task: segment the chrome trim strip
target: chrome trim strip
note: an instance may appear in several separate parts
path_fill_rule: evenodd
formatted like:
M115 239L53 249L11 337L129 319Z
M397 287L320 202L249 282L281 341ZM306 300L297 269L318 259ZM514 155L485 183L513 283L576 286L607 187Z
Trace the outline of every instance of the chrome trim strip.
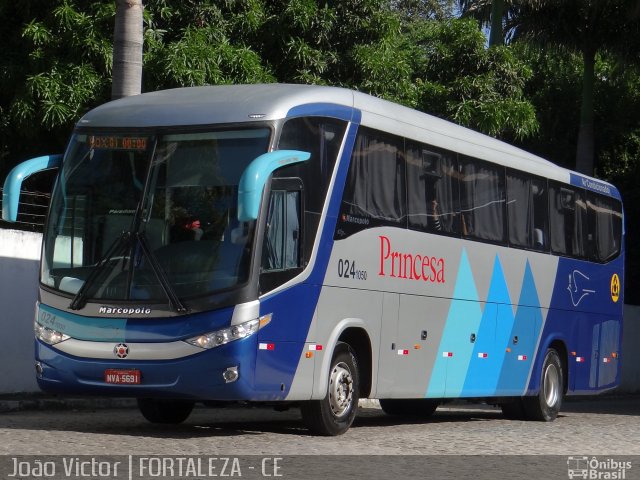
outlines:
M202 348L180 341L161 343L126 343L129 349L129 352L126 358L120 359L114 354L114 349L118 342L99 342L78 340L72 338L54 345L53 347L63 352L77 357L118 361L135 360L168 360L182 358L196 354L205 351Z

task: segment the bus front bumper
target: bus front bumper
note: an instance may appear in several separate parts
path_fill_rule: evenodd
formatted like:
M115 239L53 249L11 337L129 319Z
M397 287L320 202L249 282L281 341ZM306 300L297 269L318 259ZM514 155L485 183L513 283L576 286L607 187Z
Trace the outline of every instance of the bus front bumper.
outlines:
M68 354L39 340L35 340L37 381L41 389L49 393L129 397L175 398L198 400L238 400L259 401L282 400L282 392L256 389L254 379L257 343L256 335L210 349L204 349L195 354L180 358L169 359L135 360L120 358L114 353L113 359L80 357ZM139 382L135 384L112 383L107 378L107 372L120 372L133 371Z

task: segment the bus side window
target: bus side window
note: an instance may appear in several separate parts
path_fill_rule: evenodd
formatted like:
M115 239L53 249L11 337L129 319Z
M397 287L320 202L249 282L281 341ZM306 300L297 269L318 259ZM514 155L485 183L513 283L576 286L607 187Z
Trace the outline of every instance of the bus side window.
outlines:
M509 245L543 251L548 251L548 200L546 179L510 169L507 172L507 202L509 237Z
M410 229L445 234L458 234L458 220L459 200L456 155L450 152L407 140L405 147L406 164L407 206L408 225Z
M592 192L587 192L588 225L591 256L592 260L602 262L606 262L616 257L620 251L622 231L622 211L620 202L612 198Z
M586 258L588 253L587 218L587 207L584 192L580 189L555 182L549 182L550 193L551 248L553 253L581 258Z
M303 254L302 243L302 217L301 213L303 208L302 183L299 179L273 179L266 220L263 240L261 268L261 286L263 292L270 290L294 277L301 271Z

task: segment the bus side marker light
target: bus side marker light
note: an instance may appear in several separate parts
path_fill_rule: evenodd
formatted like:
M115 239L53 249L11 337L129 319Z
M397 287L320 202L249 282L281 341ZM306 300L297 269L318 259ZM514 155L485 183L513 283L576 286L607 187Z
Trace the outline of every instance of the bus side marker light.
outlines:
M308 346L309 351L321 351L323 350L323 346L318 344L312 344Z
M422 347L418 344L415 344L414 347L415 350L420 350L421 348Z
M453 352L443 352L442 356L445 357L453 357Z
M259 346L259 350L266 350L271 351L275 350L275 344L271 343L260 343Z
M486 353L478 353L478 358L484 359L482 358L488 358L488 354Z
M259 318L259 328L261 329L270 323L272 319L272 313L268 314L267 314Z
M409 350L407 349L400 349L397 351L398 355L405 356L405 355L409 355Z
M610 363L610 359L608 357L604 357L603 359L603 363Z
M525 355L518 355L518 360L521 361L525 361L527 360L527 356Z
M576 357L576 362L579 363L584 363L585 359L584 357Z
M577 357L577 352L573 351L572 350L571 355L575 357L576 355Z
M506 350L507 353L511 353L511 348L507 347Z
M311 352L309 351L305 353L305 357L308 359L313 357L313 352Z
M618 358L618 353L616 352L614 352L610 355L614 358Z

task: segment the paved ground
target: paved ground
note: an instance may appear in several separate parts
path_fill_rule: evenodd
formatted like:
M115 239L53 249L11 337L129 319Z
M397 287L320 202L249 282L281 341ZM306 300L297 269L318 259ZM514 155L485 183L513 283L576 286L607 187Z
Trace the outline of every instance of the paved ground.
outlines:
M362 408L354 425L345 435L335 438L313 437L303 428L298 411L276 412L269 409L215 409L197 408L184 425L168 427L150 424L133 408L81 408L83 404L76 404L74 408L54 408L6 412L0 414L0 455L124 455L128 454L181 455L245 454L262 455L359 455L363 454L386 455L446 455L640 455L640 397L613 397L567 402L560 417L553 423L510 421L503 418L499 409L485 406L458 405L440 408L432 418L424 421L406 420L387 416L378 408Z

